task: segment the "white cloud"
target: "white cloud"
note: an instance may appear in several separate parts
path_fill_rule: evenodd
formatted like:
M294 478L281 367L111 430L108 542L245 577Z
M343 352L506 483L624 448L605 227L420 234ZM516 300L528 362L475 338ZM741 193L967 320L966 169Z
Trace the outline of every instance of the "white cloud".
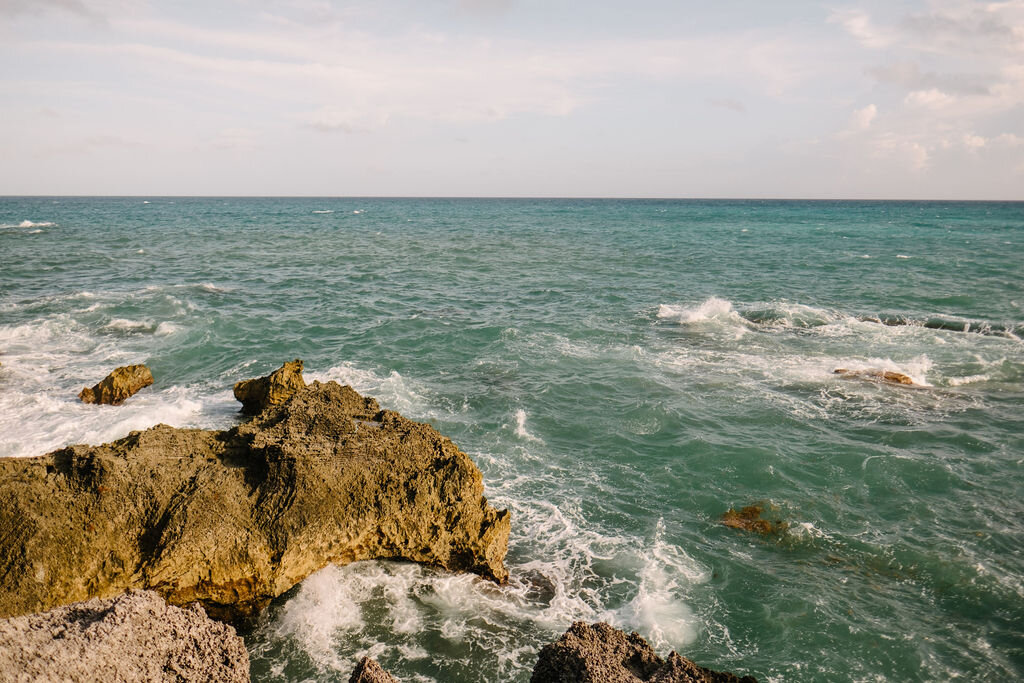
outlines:
M966 148L970 150L977 150L985 147L987 141L984 137L972 134L967 134L963 136L963 143Z
M867 130L875 119L878 112L876 104L870 104L853 112L850 123L853 128L859 130Z
M904 101L907 105L915 107L923 107L936 109L950 106L956 102L956 98L937 89L933 88L931 89L914 91L907 94Z

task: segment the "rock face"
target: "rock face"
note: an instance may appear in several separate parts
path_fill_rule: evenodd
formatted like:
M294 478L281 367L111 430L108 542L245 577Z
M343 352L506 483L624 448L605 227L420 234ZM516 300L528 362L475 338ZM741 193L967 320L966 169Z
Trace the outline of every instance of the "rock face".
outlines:
M92 597L110 597L131 588L152 588L176 606L199 601L214 618L241 622L313 572L329 564L376 558L404 559L457 571L469 571L503 583L510 519L508 511L497 511L484 499L481 473L464 453L430 426L413 422L336 383L313 383L282 404L269 409L250 422L224 432L157 426L102 446L71 446L37 458L0 458L0 617L32 613Z
M756 679L750 676L738 677L730 673L718 672L703 668L673 652L666 661L659 658L649 644L636 633L627 634L604 623L589 625L576 621L560 639L542 649L532 674L531 683L637 683L641 681L655 683L756 683Z
M249 415L256 415L272 405L280 405L297 392L305 388L306 384L302 376L303 366L303 360L296 359L292 362L285 362L282 367L265 377L241 381L235 384L233 389L235 398L243 403L242 412Z
M908 375L898 372L874 369L864 370L854 370L843 368L836 368L833 373L850 378L857 378L878 379L892 383L906 385L914 385L913 380Z
M154 378L149 368L144 365L131 365L117 368L101 381L92 387L86 387L77 395L84 403L119 405L141 389L154 383Z
M349 683L399 683L394 677L382 669L376 661L365 656L359 663L349 679Z
M197 604L183 609L169 605L154 592L133 591L112 599L94 599L59 608L43 613L0 620L0 679L11 681L222 681L229 683L249 681L249 658L242 640L230 626L209 619Z

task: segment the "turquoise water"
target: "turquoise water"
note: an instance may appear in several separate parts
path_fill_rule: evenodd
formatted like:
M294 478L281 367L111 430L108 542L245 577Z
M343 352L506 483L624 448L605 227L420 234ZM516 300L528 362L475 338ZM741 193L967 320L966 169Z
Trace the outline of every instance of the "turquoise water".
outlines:
M325 569L273 605L248 641L255 681L346 680L358 656L371 654L404 681L526 681L540 646L561 634L574 619L610 621L703 663L772 681L879 681L1010 680L1024 678L1024 277L1024 203L363 199L5 198L0 210L0 456L28 456L76 442L100 443L157 423L224 428L239 419L230 386L301 356L309 379L337 379L450 436L481 467L490 501L514 512L507 588L406 564L375 562ZM158 382L118 409L82 406L74 395L118 364L149 363ZM756 503L791 526L782 537L762 537L720 525L725 510ZM918 387L836 376L835 368L905 372ZM870 317L904 319L907 325L880 325Z

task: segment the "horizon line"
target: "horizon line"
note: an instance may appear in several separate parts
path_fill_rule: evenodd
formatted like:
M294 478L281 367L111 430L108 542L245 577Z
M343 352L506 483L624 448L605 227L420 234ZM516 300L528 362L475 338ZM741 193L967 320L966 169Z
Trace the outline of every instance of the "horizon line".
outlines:
M1024 198L1016 199L919 198L907 197L887 198L865 197L806 197L678 196L597 196L575 195L560 196L502 195L333 195L269 194L265 195L249 194L77 194L0 194L0 199L102 198L111 199L127 198L216 199L364 199L379 200L383 199L448 200L480 200L623 201L761 201L788 202L899 202L964 203L968 202L987 203L1024 203Z

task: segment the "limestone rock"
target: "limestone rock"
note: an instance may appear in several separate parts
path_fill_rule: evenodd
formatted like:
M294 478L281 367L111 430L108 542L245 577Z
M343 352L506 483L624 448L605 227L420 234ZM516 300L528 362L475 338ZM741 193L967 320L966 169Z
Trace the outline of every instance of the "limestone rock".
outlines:
M382 668L374 659L364 657L359 663L349 679L349 683L399 683L396 679Z
M92 599L41 613L0 620L0 678L10 681L223 681L228 683L249 681L249 658L242 640L229 625L210 620L197 604L183 609L169 605L154 592L131 591L110 600Z
M149 368L144 365L132 365L117 368L101 381L92 387L86 387L77 395L84 403L119 405L141 389L154 383L154 378Z
M836 368L833 373L850 378L857 378L878 379L892 383L906 385L914 385L913 380L907 375L899 372L875 369L861 370L854 370L843 368Z
M655 683L756 683L756 679L750 676L738 677L730 673L718 672L703 668L673 652L667 662L658 657L650 645L636 633L627 634L604 623L589 625L576 621L559 640L544 647L541 651L531 677L531 683L637 683L641 681Z
M292 362L286 362L277 370L265 377L241 381L235 384L233 389L235 398L243 403L242 412L251 415L258 414L268 407L281 404L297 392L305 388L306 384L302 376L303 366L303 360L296 359Z
M466 454L428 425L413 422L338 384L314 382L281 405L270 408L250 422L224 432L157 426L102 446L71 446L37 458L0 458L0 617L30 613L92 597L108 597L132 588L151 588L176 605L199 601L212 617L241 622L310 574L327 565L379 558L408 560L456 571L470 571L500 583L508 579L504 564L510 525L509 512L496 510L484 499L482 476Z

